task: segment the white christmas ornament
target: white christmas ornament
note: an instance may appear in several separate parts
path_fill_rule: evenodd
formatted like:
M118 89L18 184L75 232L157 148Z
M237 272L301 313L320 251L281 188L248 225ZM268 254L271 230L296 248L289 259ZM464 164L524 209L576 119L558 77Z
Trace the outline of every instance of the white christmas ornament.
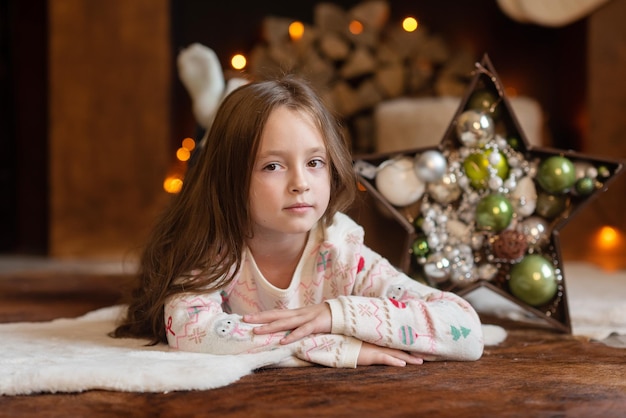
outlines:
M466 224L458 220L452 219L447 221L446 226L446 230L451 238L455 238L457 242L464 243L469 242L471 237L471 228Z
M511 193L511 201L517 213L523 217L527 217L533 214L536 208L537 198L537 193L535 185L532 178L525 176L518 181L517 186Z
M586 161L578 161L574 163L575 171L576 175L576 179L579 179L587 177L594 179L597 177L598 173L596 168L590 163Z
M425 190L425 183L417 177L414 168L414 163L413 158L407 157L388 160L380 164L375 180L377 189L392 205L401 207L409 205L415 202L421 198Z

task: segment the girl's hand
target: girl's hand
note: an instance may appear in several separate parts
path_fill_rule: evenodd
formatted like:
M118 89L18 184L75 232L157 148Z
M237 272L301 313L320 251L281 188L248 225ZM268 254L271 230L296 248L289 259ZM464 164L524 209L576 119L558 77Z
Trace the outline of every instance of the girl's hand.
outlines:
M325 303L318 304L296 309L278 310L273 310L250 314L246 314L243 318L244 322L263 325L254 328L253 332L256 334L267 334L288 331L292 331L287 335L281 339L280 344L288 344L294 342L312 334L326 333L327 334L331 332L331 313L329 305Z
M357 365L386 365L390 366L403 367L409 364L419 365L423 363L423 359L417 357L401 350L383 347L364 342L363 342L357 361Z

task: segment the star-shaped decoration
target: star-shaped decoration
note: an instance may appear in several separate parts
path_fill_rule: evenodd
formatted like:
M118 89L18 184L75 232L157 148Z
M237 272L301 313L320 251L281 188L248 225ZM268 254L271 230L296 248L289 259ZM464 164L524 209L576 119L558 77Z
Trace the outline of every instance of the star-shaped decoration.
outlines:
M489 58L486 54L476 68L468 90L438 146L383 154L373 154L357 157L354 165L365 191L363 200L350 214L365 226L367 243L410 276L432 286L464 296L479 288L486 288L509 300L562 332L571 332L565 280L559 242L559 231L593 198L606 189L622 170L623 162L591 157L577 152L530 146L517 120Z

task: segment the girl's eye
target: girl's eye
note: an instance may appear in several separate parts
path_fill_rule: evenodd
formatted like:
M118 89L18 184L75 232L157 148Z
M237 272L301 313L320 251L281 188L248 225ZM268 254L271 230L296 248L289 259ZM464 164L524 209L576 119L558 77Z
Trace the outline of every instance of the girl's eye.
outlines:
M263 170L268 171L274 171L278 170L279 167L278 164L274 163L269 163L271 164L267 164L263 169Z
M325 161L321 159L314 159L310 161L309 161L308 165L313 168L321 168L325 166Z

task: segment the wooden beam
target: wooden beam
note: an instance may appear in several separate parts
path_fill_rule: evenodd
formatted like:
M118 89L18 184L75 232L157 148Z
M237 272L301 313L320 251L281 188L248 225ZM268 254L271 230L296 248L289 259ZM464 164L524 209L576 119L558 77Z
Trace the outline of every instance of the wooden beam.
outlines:
M140 244L148 227L166 198L162 185L170 156L170 99L171 67L169 0L59 0L49 2L50 150L50 255L62 257L99 257L117 256Z

